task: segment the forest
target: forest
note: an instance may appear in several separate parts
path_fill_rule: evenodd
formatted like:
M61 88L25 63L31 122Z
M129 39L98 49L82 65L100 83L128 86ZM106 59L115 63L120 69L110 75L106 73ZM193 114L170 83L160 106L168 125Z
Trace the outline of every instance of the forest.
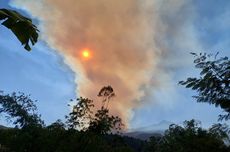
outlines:
M0 111L1 117L13 124L13 127L0 126L0 151L3 152L92 152L230 152L230 144L229 137L230 129L227 125L222 123L223 120L229 121L230 117L230 60L226 57L219 57L218 53L214 54L198 53L190 53L194 58L194 67L201 72L198 77L190 77L185 80L176 83L189 89L196 91L196 96L193 97L197 104L202 103L211 104L209 105L219 107L226 113L218 116L220 123L214 124L207 129L203 128L198 120L185 120L183 125L177 124L171 124L167 130L162 134L155 135L146 140L139 139L127 136L125 132L125 126L120 117L110 113L110 102L116 99L116 92L111 85L102 86L97 95L101 103L101 107L95 110L95 101L86 97L80 97L70 101L75 101L75 105L71 105L72 109L69 114L65 116L65 120L58 120L47 126L42 117L37 111L36 101L32 100L29 95L27 95L22 92L14 92L10 94L6 94L3 89L0 93ZM5 9L0 9L0 16L1 24L11 30L22 44L27 51L31 50L30 44L34 45L37 42L39 31L29 18L25 17L16 11Z

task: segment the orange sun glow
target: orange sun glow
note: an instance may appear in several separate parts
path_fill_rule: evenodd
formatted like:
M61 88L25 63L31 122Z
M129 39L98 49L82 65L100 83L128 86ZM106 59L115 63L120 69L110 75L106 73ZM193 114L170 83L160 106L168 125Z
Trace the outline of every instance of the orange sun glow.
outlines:
M90 51L88 49L84 49L83 51L82 49L82 56L85 58L89 58L90 56Z

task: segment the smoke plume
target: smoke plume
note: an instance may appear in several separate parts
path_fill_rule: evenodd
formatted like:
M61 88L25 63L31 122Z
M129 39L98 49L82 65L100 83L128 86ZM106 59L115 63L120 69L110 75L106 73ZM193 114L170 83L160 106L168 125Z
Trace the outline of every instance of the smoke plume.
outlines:
M157 66L164 55L166 60L170 53L167 52L169 45L157 42L166 39L164 33L170 33L175 36L178 27L168 27L164 25L164 21L159 13L162 7L168 13L176 13L186 5L179 0L168 1L166 6L166 1L138 0L43 0L38 0L34 1L28 0L16 0L12 2L14 6L25 9L40 21L39 26L42 35L42 39L47 42L49 46L58 50L60 54L64 56L65 61L72 69L76 75L76 92L77 96L88 97L97 100L96 95L101 88L106 85L110 85L115 89L116 97L111 102L109 107L113 114L117 114L121 116L123 120L127 123L132 116L132 109L136 108L142 103L141 99L145 97L146 90L157 87L164 83L165 73ZM90 58L86 59L82 58L81 50L86 48L89 49L91 54ZM181 22L187 23L183 21L184 17L181 17ZM162 79L157 77L161 77L159 71L162 75Z

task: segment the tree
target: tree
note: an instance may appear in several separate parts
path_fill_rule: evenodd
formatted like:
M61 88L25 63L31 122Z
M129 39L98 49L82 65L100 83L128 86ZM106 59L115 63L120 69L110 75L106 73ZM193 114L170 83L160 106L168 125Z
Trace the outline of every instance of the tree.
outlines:
M175 151L176 152L208 152L206 151L213 152L227 152L228 148L225 144L223 140L228 139L227 133L222 129L225 127L213 127L207 130L201 128L200 123L194 120L189 120L191 121L185 121L183 126L176 125L174 124L170 125L169 129L165 131L165 133L163 137L153 138L151 138L147 148L146 147L146 151L163 152Z
M98 110L94 117L90 122L88 130L93 132L95 133L102 134L106 134L110 132L116 131L119 132L122 128L123 125L122 122L121 118L117 117L119 116L110 116L109 114L109 110L103 107L99 110Z
M18 127L20 127L24 128L30 126L43 126L43 122L40 117L41 116L36 113L37 108L33 101L27 96L23 93L19 92L19 94L13 93L11 95L9 94L4 95L2 92L0 95L0 113L6 113L8 116L8 120L14 120L13 123L15 125Z
M95 114L92 109L94 107L93 100L91 100L87 98L83 98L81 97L77 99L77 104L73 106L73 109L71 113L66 117L67 119L67 123L69 127L70 128L75 129L73 128L83 131L87 131L96 133L101 134L106 134L110 132L116 131L120 131L124 125L123 124L121 119L117 116L109 115L109 113L108 104L110 99L115 96L115 92L114 94L113 89L111 86L104 86L99 92L98 96L102 98L102 106ZM105 102L107 102L107 106L105 108Z
M91 109L93 106L94 108L93 100L87 99L89 98L83 98L81 97L76 100L77 102L77 104L73 106L72 111L73 112L69 113L69 116L66 116L67 120L67 123L69 127L70 128L75 129L73 128L81 130L86 131L88 126L89 121L92 119L92 115L93 113Z
M59 118L57 121L46 127L47 128L50 130L65 130L65 126L66 128L65 123L63 123Z
M112 87L110 86L104 86L100 91L99 90L98 97L102 98L102 108L103 106L104 108L107 101L106 110L108 107L108 105L111 98L115 97L115 94Z
M30 51L31 49L29 42L33 45L37 42L38 36L38 31L37 27L33 24L31 19L28 18L13 10L4 9L0 9L0 20L3 20L2 25L6 27L11 30L22 44L27 51Z
M89 130L96 133L103 134L108 134L106 133L111 132L115 131L119 132L122 128L124 126L121 119L117 116L110 116L109 113L108 105L111 99L115 97L115 94L113 88L110 86L105 86L99 91L98 95L101 99L102 105L101 109L97 110L97 112L94 116L90 122L88 130ZM106 103L106 107L105 105Z
M229 87L230 79L230 60L226 57L217 58L218 53L214 56L209 54L205 54L200 53L199 55L195 53L190 53L195 57L194 64L195 62L195 67L201 70L199 78L192 77L188 77L186 81L180 81L179 84L184 85L187 87L185 88L190 88L197 91L198 93L199 94L193 97L198 101L196 102L205 102L210 104L214 104L216 106L220 106L227 114L223 115L219 115L219 120L228 119L230 119L230 85Z

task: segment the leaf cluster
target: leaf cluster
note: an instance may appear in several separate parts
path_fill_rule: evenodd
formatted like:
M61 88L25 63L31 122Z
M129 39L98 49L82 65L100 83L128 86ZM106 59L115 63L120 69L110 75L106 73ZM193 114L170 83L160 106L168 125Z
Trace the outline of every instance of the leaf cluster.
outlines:
M88 124L91 119L92 119L92 115L93 113L91 109L94 107L93 100L87 99L89 98L83 98L81 97L76 100L77 104L73 106L72 110L69 114L69 116L66 116L67 120L67 123L70 129L71 127L72 129L76 128L83 131L87 130ZM73 101L72 99L71 101Z
M36 26L32 23L31 19L25 17L16 11L7 9L0 9L0 20L4 20L3 21L1 24L9 29L14 33L17 38L21 43L27 51L29 51L31 50L30 43L33 45L37 42L38 38L38 30Z
M185 81L180 81L179 84L183 85L187 88L191 88L192 90L196 90L199 94L193 97L198 101L196 102L205 102L210 104L214 104L215 106L219 106L228 114L224 115L220 115L219 120L225 119L229 119L230 117L230 85L229 87L230 79L230 60L226 57L217 58L217 53L215 56L208 54L202 54L191 53L193 54L195 58L194 63L196 68L201 70L200 71L200 77L198 78L194 77L190 77Z

